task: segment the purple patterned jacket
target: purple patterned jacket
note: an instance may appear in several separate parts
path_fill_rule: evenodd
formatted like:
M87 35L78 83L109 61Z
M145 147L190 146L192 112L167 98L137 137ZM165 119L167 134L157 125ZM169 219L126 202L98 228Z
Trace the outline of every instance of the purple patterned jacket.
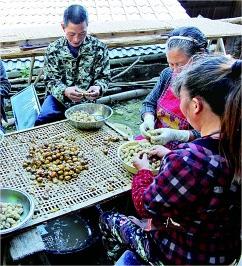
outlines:
M203 137L190 143L180 144L177 150L173 150L163 158L159 174L155 177L149 170L141 170L134 176L132 184L132 195L135 207L139 215L143 218L152 218L152 223L157 229L149 232L157 245L162 258L165 263L182 265L183 264L191 265L200 264L228 264L234 259L240 249L240 185L231 183L233 174L228 166L227 162L219 153L218 149L219 141L210 137ZM174 226L170 221L174 221L181 226Z

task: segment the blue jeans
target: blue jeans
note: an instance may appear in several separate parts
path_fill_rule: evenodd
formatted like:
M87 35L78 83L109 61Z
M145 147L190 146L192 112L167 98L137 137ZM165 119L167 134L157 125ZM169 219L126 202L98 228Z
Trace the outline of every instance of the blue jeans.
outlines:
M66 109L67 108L54 97L52 95L48 95L44 101L42 105L40 113L37 118L35 122L35 126L42 125L48 123L54 122L65 119L65 117L64 113Z

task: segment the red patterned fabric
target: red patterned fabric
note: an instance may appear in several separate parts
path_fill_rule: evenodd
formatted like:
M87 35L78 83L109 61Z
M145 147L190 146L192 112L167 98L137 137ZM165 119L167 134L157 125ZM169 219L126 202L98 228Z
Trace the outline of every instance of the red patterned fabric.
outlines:
M150 215L146 210L144 206L143 196L144 192L147 188L153 181L154 176L152 172L149 170L140 170L135 176L133 179L132 184L132 197L134 204L134 205L139 216L143 218L148 217L150 217Z
M180 109L180 100L174 95L173 90L171 85L169 85L167 89L164 90L157 103L157 109L156 113L157 117L155 128L162 128L185 129L189 129L189 124L186 120Z

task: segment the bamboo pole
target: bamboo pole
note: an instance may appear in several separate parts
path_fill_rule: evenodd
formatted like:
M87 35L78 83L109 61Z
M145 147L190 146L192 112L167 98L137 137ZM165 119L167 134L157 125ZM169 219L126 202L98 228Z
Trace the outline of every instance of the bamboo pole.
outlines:
M40 78L43 73L43 69L42 67L37 77L34 82L34 85L36 85Z
M24 83L28 84L28 82L29 78L9 78L8 76L8 80L9 80L11 84L19 84ZM35 81L37 77L38 76L34 76L33 74L32 79L32 81ZM41 77L41 79L39 81L40 83L43 82L43 77Z
M115 94L120 93L124 90L120 87L112 87L114 88L110 88L105 92L105 96Z
M109 86L112 87L124 87L140 85L140 86L155 85L159 77L155 77L149 80L140 81L128 82L118 82L110 83Z
M98 103L106 104L120 101L128 100L141 97L146 95L151 91L144 89L136 89L138 90L134 90L120 93L108 96L103 97L97 100L97 104Z
M26 84L13 84L11 87L12 90L16 89L16 90L24 88L28 86L27 82ZM45 88L45 87L44 83L40 83L35 87L40 88Z
M113 67L112 70L115 68L114 66L120 65L121 66L129 65L130 64L136 60L140 57L141 59L142 64L149 62L151 62L156 61L154 62L160 61L164 61L165 58L166 60L165 50L164 48L164 52L155 54L147 55L138 56L134 56L127 58L119 58L111 59L110 62L111 67Z
M28 84L29 86L31 83L33 74L33 70L35 61L35 57L34 55L31 59L30 70Z
M134 62L126 69L120 73L111 78L112 81L117 78L124 75L126 73L140 61L140 55L135 62Z
M8 78L9 82L10 80L11 85L15 84L28 83L28 78Z
M229 18L219 19L219 21L232 23L233 24L242 24L242 17L237 17L233 18Z

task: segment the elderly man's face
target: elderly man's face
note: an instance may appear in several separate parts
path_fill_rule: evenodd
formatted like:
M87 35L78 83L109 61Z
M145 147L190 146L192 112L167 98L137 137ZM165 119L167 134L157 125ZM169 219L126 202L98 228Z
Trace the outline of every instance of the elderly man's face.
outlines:
M87 33L87 24L85 20L84 22L83 22L79 24L74 24L70 22L69 22L66 27L63 23L62 26L62 27L65 33L67 39L71 46L76 47L78 47L82 44L86 37Z

